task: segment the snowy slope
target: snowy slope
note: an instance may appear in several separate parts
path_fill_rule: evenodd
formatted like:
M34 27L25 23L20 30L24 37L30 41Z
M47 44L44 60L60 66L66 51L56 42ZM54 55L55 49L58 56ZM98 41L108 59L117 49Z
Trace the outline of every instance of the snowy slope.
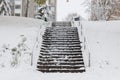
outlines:
M120 26L119 28L120 22L118 21L113 21L109 22L82 22L84 32L84 36L86 37L87 46L92 56L91 57L93 64L92 62L91 66L95 66L95 68L97 64L98 66L96 67L100 67L102 68L107 67L107 65L113 67L111 68L116 68L120 67L120 65L118 61L119 61L120 53L119 55L120 49ZM106 65L104 65L105 63Z
M88 21L90 22L84 21L86 22L81 22L81 23L83 27L83 33L86 40L85 45L86 45L86 49L87 51L83 54L86 55L88 55L88 53L86 53L86 52L90 52L91 67L87 69L89 69L91 72L89 73L94 74L95 74L94 77L98 77L101 80L101 79L104 80L119 80L120 78L119 76L120 72L120 62L119 64L120 58L120 36L119 38L120 34L120 21L116 21L100 22L92 22ZM79 35L80 33L80 29L81 29L79 26Z
M26 41L25 40L25 45L27 49L27 52L31 53L35 53L34 51L36 44L37 46L36 42L40 43L42 39L41 40L41 35L44 31L44 29L46 25L43 25L46 23L43 21L39 20L30 18L16 17L0 17L0 55L2 55L1 59L0 60L0 65L1 65L0 67L3 66L3 63L5 67L9 67L11 59L14 56L11 56L11 52L7 50L5 51L7 52L4 52L9 54L4 54L3 51L4 49L2 48L7 47L11 49L15 47L17 47L18 44L22 43L22 40L25 39ZM30 55L26 55L23 57L25 58L25 56L27 56L28 58L28 62L26 63L30 65L31 63L31 59ZM38 54L34 54L33 57L36 57L34 56L38 57L39 56L35 56ZM39 42L35 40L40 39ZM27 57L25 60L27 61ZM21 59L21 61L20 64L22 61ZM23 66L22 63L21 65ZM41 26L42 24L43 26ZM36 49L35 51L37 51ZM36 58L35 60L37 60ZM39 44L38 45L39 47ZM34 64L34 61L33 62ZM35 62L36 64L36 61Z
M37 30L36 31L39 29L40 25L40 21L37 21L37 24L35 20L23 18L9 17L0 17L0 29L1 27L0 32L0 37L1 35L0 43L1 41L0 46L2 45L2 44L7 42L8 43L12 43L12 45L17 41L19 41L15 39L19 39L19 35L25 35L23 34L27 35L32 36L36 34L37 33L33 30ZM31 33L33 35L28 35Z

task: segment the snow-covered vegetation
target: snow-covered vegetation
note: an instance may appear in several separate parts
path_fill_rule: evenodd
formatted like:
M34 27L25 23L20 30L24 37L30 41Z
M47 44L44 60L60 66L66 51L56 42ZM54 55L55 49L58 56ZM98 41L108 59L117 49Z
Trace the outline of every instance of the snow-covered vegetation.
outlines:
M120 19L119 15L120 17L120 11L119 13L120 9L120 1L118 0L91 0L91 7L90 5L91 9L91 20L119 20Z

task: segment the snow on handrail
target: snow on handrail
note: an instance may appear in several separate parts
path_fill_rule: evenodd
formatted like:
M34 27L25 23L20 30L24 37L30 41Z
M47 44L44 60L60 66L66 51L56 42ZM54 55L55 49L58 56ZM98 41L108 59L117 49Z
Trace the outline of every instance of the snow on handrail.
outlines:
M36 60L39 60L35 58L38 58L39 52L40 51L41 43L42 43L42 36L44 33L46 27L50 26L51 23L50 22L44 22L40 24L40 27L39 28L36 36L36 38L34 42L34 45L33 45L32 52L31 52L31 66L35 66L36 67L37 64L36 62L37 62ZM37 51L38 51L38 52ZM34 61L35 60L35 61Z
M85 64L86 67L90 67L91 65L91 56L90 58L91 53L90 53L88 44L87 39L85 35L85 31L81 21L73 21L75 22L71 22L73 23L72 26L74 27L78 27L79 37L79 38L82 43L81 45L82 47L83 56Z

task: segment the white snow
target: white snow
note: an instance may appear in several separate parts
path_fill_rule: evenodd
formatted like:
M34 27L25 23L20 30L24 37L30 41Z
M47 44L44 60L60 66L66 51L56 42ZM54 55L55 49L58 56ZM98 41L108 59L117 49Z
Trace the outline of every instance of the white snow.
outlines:
M120 78L119 76L120 72L120 65L119 60L120 60L119 56L120 58L120 36L119 38L120 33L120 29L119 24L120 26L120 21L110 21L106 22L106 21L97 22L93 21L94 22L90 21L85 21L81 22L81 23L83 27L83 34L85 35L81 36L86 38L85 46L86 44L86 51L84 51L84 55L85 57L88 56L88 52L90 52L91 58L90 57L91 63L91 67L87 69L89 70L87 71L90 71L90 75L91 75L98 78L98 80L119 80ZM80 33L81 29L79 26L79 35ZM91 79L93 78L89 79L89 80L93 80Z
M1 46L4 44L10 44L10 47L13 47L17 45L21 39L21 36L19 35L24 35L27 39L26 44L29 45L30 49L32 49L36 52L33 52L34 58L34 66L31 67L30 64L28 66L24 66L14 67L13 68L9 67L0 68L0 80L119 80L120 78L119 73L120 75L120 62L119 64L120 56L120 36L119 38L120 32L120 21L100 22L93 22L85 21L81 22L83 28L82 30L84 35L83 35L80 37L82 41L86 38L86 43L85 41L86 48L83 54L86 60L85 61L86 66L87 66L88 60L86 59L88 55L87 51L88 52L90 52L91 56L90 61L91 59L91 67L86 67L86 72L84 73L43 73L36 71L36 66L37 58L39 54L39 49L37 48L33 49L34 45L40 44L40 42L37 42L36 39L38 35L38 33L43 34L45 26L48 26L49 24L50 23L46 23L40 20L33 19L27 18L7 17L0 17L0 50L1 48L2 50ZM79 33L81 36L81 28L80 26L78 27ZM42 41L41 36L42 35L39 35L40 37L39 41ZM8 58L10 57L6 55L5 57L9 57ZM41 25L42 27L39 26Z
M120 55L119 53L120 51L120 36L119 38L120 32L120 26L119 28L120 23L119 21L115 21L101 22L89 22L85 21L87 22L82 22L84 35L86 38L87 42L87 46L91 54L92 55L90 56L95 58L91 58L93 63L93 64L91 65L96 67L98 64L99 68L101 65L101 68L105 66L106 65L102 65L105 64L114 68L119 67L120 67L120 64L118 63Z
M14 17L0 17L0 56L3 56L0 59L0 66L1 64L0 68L4 64L5 67L11 67L7 65L11 64L10 63L11 59L13 56L7 56L12 54L11 53L10 50L6 50L6 52L4 53L8 53L10 54L4 54L3 49L4 51L4 47L7 47L11 49L15 47L17 47L17 45L21 43L24 39L26 40L25 43L24 43L27 50L26 54L27 53L35 53L37 52L40 45L42 38L41 40L41 35L44 31L45 27L46 26L44 21L39 20L30 18ZM23 61L30 65L31 63L31 58L29 54L27 56L27 54L25 55L21 57L21 58L26 61ZM34 60L37 60L37 54L33 54L33 56ZM33 61L33 65L34 63L36 66L36 61ZM26 62L28 58L29 62ZM21 60L20 63L23 63ZM38 46L38 48L35 47ZM26 55L27 57L27 58L25 57ZM38 54L39 56L39 53Z
M85 19L87 19L88 15L86 12L86 6L84 5L83 4L85 0L57 0L57 21L61 21L66 19L64 18L66 17L70 14L72 13L76 13L81 16ZM67 2L68 1L70 2Z
M38 72L34 70L33 71L30 67L30 69L4 69L0 70L0 79L3 80L41 80L41 77L40 72Z

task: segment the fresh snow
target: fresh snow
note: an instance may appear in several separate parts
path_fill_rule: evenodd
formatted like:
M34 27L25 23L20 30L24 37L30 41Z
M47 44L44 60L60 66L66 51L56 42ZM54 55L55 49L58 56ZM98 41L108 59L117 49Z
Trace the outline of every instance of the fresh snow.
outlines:
M5 53L9 53L8 54L4 54L4 52L5 51L3 51L5 47L7 47L11 49L15 47L17 47L18 44L22 43L23 40L26 40L25 43L24 43L27 50L26 54L27 53L35 53L37 52L38 54L33 54L33 56L34 60L37 60L39 54L38 49L38 48L35 47L38 46L39 48L40 43L42 39L41 40L41 35L42 35L46 25L45 26L45 22L40 20L30 18L14 17L0 17L0 58L1 56L0 61L0 67L11 67L9 66L10 64L11 59L12 61L13 56L11 56L11 54L9 50L5 50L7 51ZM18 63L20 63L19 66L22 66L23 61L22 60L24 60L24 64L31 65L31 56L28 54L24 55L22 55L21 58L23 59ZM36 66L36 62L37 61L32 61L35 66Z
M86 11L87 6L84 5L85 1L86 0L57 0L57 21L61 21L65 20L66 21L65 19L69 14L76 13L85 19L88 19L88 13ZM67 3L67 1L68 1L68 2ZM61 7L61 5L62 5L62 6Z
M119 38L120 32L120 21L100 21L102 22L95 21L91 22L93 21L84 21L82 22L81 22L83 29L82 28L83 33L83 37L86 39L85 43L83 39L83 41L86 46L86 48L83 53L84 57L88 56L88 52L90 53L91 67L87 69L89 70L87 71L90 71L90 75L95 75L93 76L98 78L98 80L119 80L120 78L119 76L120 72L120 62L119 64L120 57L119 59L120 55L120 36ZM81 29L79 26L79 31L80 33L78 34L81 34ZM93 78L89 79L89 80L93 80L91 79ZM87 58L86 60L88 60Z
M76 26L78 26L79 33L80 37L80 39L83 43L82 42L83 49L82 47L84 59L86 67L86 72L82 73L42 73L36 70L36 65L39 53L40 44L42 40L42 35L46 26L50 26L50 22L46 23L43 21L35 19L28 18L12 17L0 17L0 50L2 50L2 46L10 44L9 45L11 48L16 46L21 40L21 38L23 39L27 39L25 44L30 48L29 52L33 51L33 66L31 66L29 62L26 64L22 62L17 66L15 67L9 67L6 63L5 66L0 67L0 79L3 80L119 80L120 78L119 73L120 75L120 62L119 64L120 56L120 36L119 38L120 32L120 21L98 22L97 21L95 22L85 21L79 22L82 24L76 24ZM6 60L5 62L9 62L8 59L10 59L8 55L4 55L4 57L1 57L1 55L0 55L0 59L3 58L0 61L0 65L2 60L3 62L3 64L5 59ZM88 53L90 53L91 66L89 68L88 65ZM81 32L81 26L79 26L77 25L82 25L82 35ZM26 56L22 55L26 58L30 57L28 56ZM20 58L21 60L25 61L27 61L21 58ZM30 61L31 58L27 60ZM25 35L23 36L21 37L21 35ZM86 46L86 48L83 47ZM8 54L8 53L9 52L5 53Z

